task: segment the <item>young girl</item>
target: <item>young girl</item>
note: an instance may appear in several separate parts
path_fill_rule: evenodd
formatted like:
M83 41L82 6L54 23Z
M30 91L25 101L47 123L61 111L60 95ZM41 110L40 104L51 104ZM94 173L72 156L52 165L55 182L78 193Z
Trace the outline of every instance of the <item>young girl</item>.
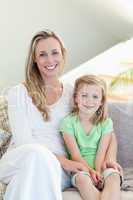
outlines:
M108 176L112 175L118 175L118 171L112 168L109 168L103 171L102 168L105 158L111 139L113 131L113 124L111 119L107 117L106 104L106 86L104 82L96 76L90 75L85 75L76 80L75 84L74 93L74 107L71 114L70 114L63 120L61 125L60 130L63 135L64 140L70 156L70 159L76 161L80 162L88 167L88 171L83 171L73 174L72 179L72 184L79 189L80 193L84 200L90 199L94 199L94 190L96 195L95 199L99 199L100 191L96 188L100 188L100 184L101 182L100 175L103 179L106 187L106 180ZM96 176L92 178L92 172L91 167L96 171ZM101 200L105 199L102 195L101 196ZM116 194L116 199L119 199ZM106 199L109 199L106 195Z

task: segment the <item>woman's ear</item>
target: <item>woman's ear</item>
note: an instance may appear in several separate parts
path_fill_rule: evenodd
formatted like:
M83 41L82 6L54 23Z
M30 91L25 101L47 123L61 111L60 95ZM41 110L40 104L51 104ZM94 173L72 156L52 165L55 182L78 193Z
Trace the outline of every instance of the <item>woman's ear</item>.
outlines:
M36 63L36 57L34 55L33 60L33 62Z
M36 63L36 58L35 51L32 55L33 62Z
M74 96L74 101L77 105L78 101L78 98L76 94Z

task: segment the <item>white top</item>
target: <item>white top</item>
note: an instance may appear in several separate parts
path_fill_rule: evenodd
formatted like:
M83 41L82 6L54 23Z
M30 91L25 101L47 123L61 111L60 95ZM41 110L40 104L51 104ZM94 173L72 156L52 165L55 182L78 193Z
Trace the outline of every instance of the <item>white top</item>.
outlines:
M44 145L50 150L54 153L59 154L65 154L64 143L59 132L59 126L61 119L70 112L71 107L72 103L72 87L69 85L64 85L63 87L63 91L62 95L59 100L55 103L49 106L50 112L50 121L44 121L44 120L41 114L33 103L31 98L28 94L26 87L22 84L20 84L10 89L7 96L8 104L8 110L9 120L12 132L13 137L10 146L10 148L25 144L32 143L38 143Z

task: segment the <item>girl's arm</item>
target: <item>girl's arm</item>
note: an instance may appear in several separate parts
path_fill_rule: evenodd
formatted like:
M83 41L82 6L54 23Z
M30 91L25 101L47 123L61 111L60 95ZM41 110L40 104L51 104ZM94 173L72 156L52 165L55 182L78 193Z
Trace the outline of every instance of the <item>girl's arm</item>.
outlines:
M112 137L112 133L107 133L109 134L104 134L106 135L102 136L97 152L95 163L95 167L96 171L100 173L101 175L102 166L104 162L108 148Z
M114 133L112 133L112 135L108 150L106 154L106 156L105 160L116 162L117 160L117 142L116 137Z
M83 171L89 172L95 183L97 184L100 179L99 173L98 175L91 167L89 167L88 163L84 160L80 154L80 153L77 143L75 139L72 135L65 133L63 135L64 140L68 150L71 155L72 160L82 164L84 166L84 170Z
M105 159L103 165L103 169L105 169L111 167L118 170L122 175L123 173L122 167L117 163L117 142L115 134L113 132L111 139L111 143L110 141L109 147L107 151Z
M77 161L82 163L83 164L88 168L88 165L86 161L81 157L80 153L79 148L75 139L72 135L65 133L64 132L63 136L65 143L70 154L73 161Z

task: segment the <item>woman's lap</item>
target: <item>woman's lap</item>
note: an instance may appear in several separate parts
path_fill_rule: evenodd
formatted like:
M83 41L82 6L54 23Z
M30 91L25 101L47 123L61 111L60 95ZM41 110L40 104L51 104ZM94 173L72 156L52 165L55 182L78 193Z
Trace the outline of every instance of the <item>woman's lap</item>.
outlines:
M45 163L44 170L46 170L50 167L48 166L52 166L55 168L55 172L56 174L56 170L61 173L61 180L62 178L61 185L61 189L63 190L66 188L71 186L71 182L69 173L68 173L61 168L60 164L55 155L51 152L45 147L39 144L26 144L7 151L3 156L1 160L0 161L0 180L6 183L8 183L12 178L12 176L16 175L17 171L21 168L24 163L26 159L29 159L29 163L30 162L31 157L35 155L41 157L43 160L44 165ZM40 161L41 163L41 158Z
M48 170L49 165L52 167L52 166L55 168L55 172L57 170L59 171L61 167L59 162L56 158L54 154L52 153L46 148L38 144L27 144L15 148L11 150L8 150L3 156L0 161L0 179L1 181L3 175L3 178L7 176L8 173L9 175L9 171L12 171L12 169L18 170L25 164L23 163L29 159L29 165L30 163L31 158L36 157L39 161L39 158L41 163L41 160L44 166L45 164L44 169L47 168ZM53 164L51 165L50 165L51 162Z

